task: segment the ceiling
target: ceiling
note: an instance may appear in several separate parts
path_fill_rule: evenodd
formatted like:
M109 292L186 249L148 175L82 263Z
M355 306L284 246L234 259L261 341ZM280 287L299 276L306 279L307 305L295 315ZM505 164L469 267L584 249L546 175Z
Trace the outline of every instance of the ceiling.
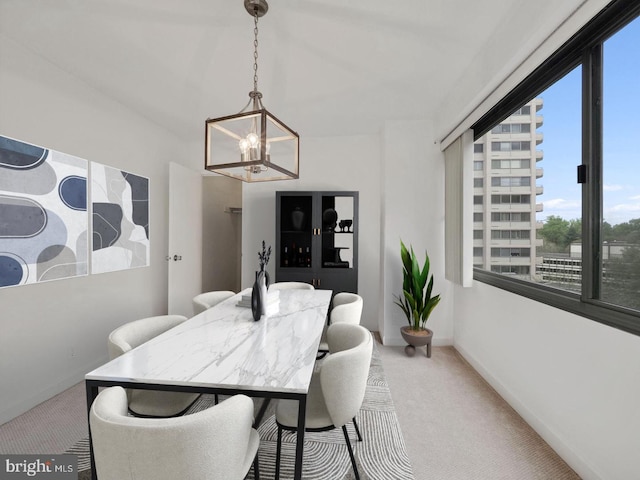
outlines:
M452 87L479 58L489 58L496 50L488 47L507 42L505 64L509 55L521 55L517 45L528 43L543 28L551 29L582 1L530 0L371 0L355 2L340 0L270 0L268 14L259 20L259 85L265 107L303 136L353 135L379 132L384 120L420 118L454 94ZM187 141L200 141L205 119L239 112L249 100L248 93L253 87L253 21L240 0L0 0L0 35L23 46L111 98ZM518 26L518 39L512 38L514 21Z

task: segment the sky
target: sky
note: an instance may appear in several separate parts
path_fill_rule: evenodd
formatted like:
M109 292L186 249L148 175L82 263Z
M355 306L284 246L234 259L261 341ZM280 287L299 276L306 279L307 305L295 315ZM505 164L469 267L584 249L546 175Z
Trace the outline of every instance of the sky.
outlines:
M604 220L613 225L640 217L640 47L640 18L635 20L605 42L604 53L604 187L603 200ZM576 168L581 162L581 66L577 68L536 97L543 99L543 108L537 113L543 116L543 125L536 131L544 135L543 141L537 148L544 151L544 158L536 164L538 168L543 168L545 174L537 180L537 186L543 186L544 193L536 197L536 203L543 203L543 212L538 213L537 220L543 220L552 214L569 220L581 218L581 186L576 183Z

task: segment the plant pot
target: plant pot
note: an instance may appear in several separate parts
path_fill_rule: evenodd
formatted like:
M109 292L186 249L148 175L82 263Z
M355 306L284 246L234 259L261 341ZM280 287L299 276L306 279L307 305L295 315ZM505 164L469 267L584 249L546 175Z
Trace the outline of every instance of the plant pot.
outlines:
M415 353L415 347L419 347L426 346L426 354L427 358L431 358L431 344L433 336L433 331L425 328L418 331L411 330L409 326L403 326L401 329L401 334L403 338L408 344L405 348L405 353L409 356L413 356Z

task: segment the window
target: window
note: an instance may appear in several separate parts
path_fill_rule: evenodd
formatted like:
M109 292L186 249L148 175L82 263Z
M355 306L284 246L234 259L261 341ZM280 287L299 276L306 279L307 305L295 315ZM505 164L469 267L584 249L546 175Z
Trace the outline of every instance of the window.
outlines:
M483 212L474 212L473 217L473 221L476 222L482 222L483 220Z
M511 240L528 239L530 238L530 230L492 230L491 236L492 240L503 239Z
M492 212L491 217L491 222L530 222L531 214L528 212Z
M484 200L483 196L481 195L475 195L474 198L474 205L482 205Z
M531 181L531 177L491 177L491 185L494 187L509 187L530 186Z
M476 144L478 143L474 144L474 153L483 153L484 149L484 145L482 144Z
M474 167L474 171L482 171L483 169L483 161L474 161L473 165Z
M519 275L517 276L529 275L530 271L528 266L506 265L494 265L490 267L492 272L497 273L504 275Z
M530 204L530 195L513 195L507 194L505 195L491 195L491 204Z
M482 188L484 184L484 179L482 178L474 178L474 188Z
M640 1L615 0L472 126L477 141L481 143L484 135L495 135L484 140L491 163L491 187L518 188L518 193L488 193L485 202L491 213L491 238L483 240L484 249L490 248L489 258L474 258L474 279L505 289L620 329L640 335L640 174L637 169L638 153L634 146L640 127L640 94L636 81L640 76ZM503 176L506 169L527 168L516 175ZM577 166L584 172L583 183L576 183ZM514 125L530 125L530 133ZM517 139L497 135L518 133Z
M508 257L530 257L530 248L491 248L491 257L501 258Z
M529 169L531 164L530 159L492 159L491 164L491 169Z
M474 247L473 250L473 256L476 257L482 257L483 253L483 247Z
M493 152L521 151L526 150L530 150L530 141L495 141L491 143L491 148Z
M491 131L491 133L496 134L503 134L507 133L511 134L520 133L530 133L530 123L525 124L501 124L495 127Z
M483 230L474 230L473 233L473 238L476 239L483 239Z
M637 115L640 110L640 94L637 83L640 73L640 53L636 45L640 38L640 17L603 43L603 154L602 163L603 177L602 184L603 210L601 247L601 297L603 301L640 311L640 175L638 171L638 145L637 137L640 130L640 120Z
M517 115L530 115L530 106L526 105L528 106L524 106L516 110L512 115L516 116Z

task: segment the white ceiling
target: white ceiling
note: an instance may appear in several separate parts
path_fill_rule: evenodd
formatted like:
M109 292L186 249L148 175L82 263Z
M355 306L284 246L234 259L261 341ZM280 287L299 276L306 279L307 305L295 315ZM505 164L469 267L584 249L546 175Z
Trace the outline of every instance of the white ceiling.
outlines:
M541 28L553 29L581 0L405 0L370 0L350 3L344 0L270 0L268 14L259 20L259 85L265 107L303 136L347 135L378 132L384 120L421 118L426 108L435 108L455 93L450 90L479 56L489 58L496 50L487 48L506 42L504 64L511 60L508 55L522 55L518 45L528 44ZM243 0L0 0L0 35L18 43L188 142L201 139L205 118L234 114L244 108L253 85L253 19L244 9ZM517 22L519 39L513 39L513 22Z

